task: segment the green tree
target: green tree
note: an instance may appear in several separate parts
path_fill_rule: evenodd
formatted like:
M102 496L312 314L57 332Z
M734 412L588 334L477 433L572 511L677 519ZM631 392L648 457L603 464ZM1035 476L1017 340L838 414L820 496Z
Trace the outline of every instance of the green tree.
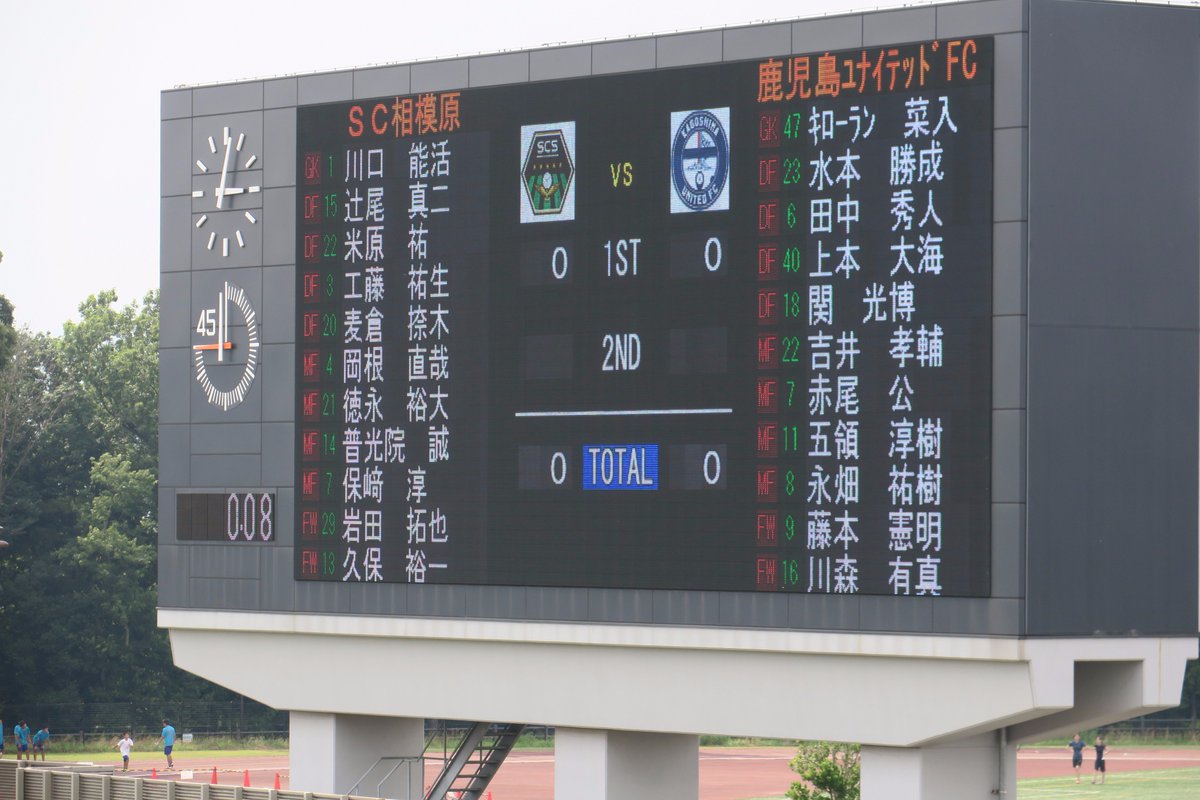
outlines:
M792 770L800 775L802 780L793 783L785 795L792 800L857 800L860 796L860 746L856 744L843 744L821 741L802 743L789 765Z

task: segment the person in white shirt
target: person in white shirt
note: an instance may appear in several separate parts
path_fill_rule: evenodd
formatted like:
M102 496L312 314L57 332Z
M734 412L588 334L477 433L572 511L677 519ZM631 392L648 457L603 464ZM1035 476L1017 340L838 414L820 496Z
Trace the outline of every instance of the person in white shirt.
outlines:
M127 772L129 764L129 756L134 742L129 731L126 731L122 739L117 743L116 747L120 750L123 760L123 771Z

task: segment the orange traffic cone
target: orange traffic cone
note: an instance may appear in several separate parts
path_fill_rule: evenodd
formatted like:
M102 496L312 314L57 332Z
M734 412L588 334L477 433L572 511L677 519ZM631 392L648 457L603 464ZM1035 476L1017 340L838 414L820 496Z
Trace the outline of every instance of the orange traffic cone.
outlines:
M157 776L157 772L156 768L152 768L152 773L151 778L156 780Z
M249 787L251 786L249 773L248 769L244 769L244 774L243 787Z
M276 771L274 782L274 789L278 791L281 787L280 774Z
M217 769L214 765L212 772L211 783L216 785L218 782Z

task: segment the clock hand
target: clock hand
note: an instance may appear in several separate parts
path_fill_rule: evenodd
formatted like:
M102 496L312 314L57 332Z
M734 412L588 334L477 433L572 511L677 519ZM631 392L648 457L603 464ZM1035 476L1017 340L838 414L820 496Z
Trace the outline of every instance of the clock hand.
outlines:
M199 345L193 345L193 350L229 350L233 348L233 343L229 341Z
M232 151L232 142L229 132L229 128L224 128L224 140L225 152L220 182L215 191L217 208L222 208L224 195L226 194L226 183L228 175L229 162Z
M235 195L243 193L247 190L241 187L228 187L224 189L223 194L226 196Z

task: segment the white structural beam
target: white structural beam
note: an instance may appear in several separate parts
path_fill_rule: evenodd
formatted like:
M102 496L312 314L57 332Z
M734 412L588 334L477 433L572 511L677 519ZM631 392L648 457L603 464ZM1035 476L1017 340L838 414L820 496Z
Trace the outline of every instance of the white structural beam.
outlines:
M699 628L160 610L159 625L169 629L177 665L277 708L318 713L539 723L571 728L675 734L715 733L846 741L886 747L912 747L1008 728L1022 739L1077 724L1076 719L1108 721L1177 704L1186 660L1196 656L1196 638L1022 639L819 633ZM353 679L327 682L315 693L305 671L246 669L245 664L303 664L317 657L353 667ZM480 673L504 676L502 691L480 691Z

